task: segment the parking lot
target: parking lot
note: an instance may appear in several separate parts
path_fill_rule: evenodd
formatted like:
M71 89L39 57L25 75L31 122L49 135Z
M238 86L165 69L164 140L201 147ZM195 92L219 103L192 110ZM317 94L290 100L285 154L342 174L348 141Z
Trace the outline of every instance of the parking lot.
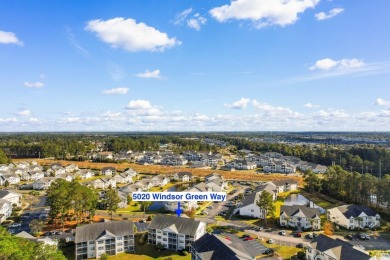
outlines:
M361 240L357 235L353 235L353 239L351 240L345 240L348 242L354 245L361 245L367 250L388 250L390 247L390 241L382 236L371 236L369 240Z

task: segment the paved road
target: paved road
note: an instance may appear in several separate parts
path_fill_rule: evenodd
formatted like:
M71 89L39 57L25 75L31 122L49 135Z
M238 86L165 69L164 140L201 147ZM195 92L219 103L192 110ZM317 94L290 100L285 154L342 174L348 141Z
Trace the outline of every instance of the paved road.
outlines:
M237 191L233 194L231 195L227 195L227 197L226 201L220 202L216 202L212 203L213 208L209 210L209 212L207 216L207 218L213 219L216 216L221 212L227 210L229 210L229 207L225 206L227 203L240 193L243 193L245 188L246 187L244 187L240 185L236 185L235 187Z

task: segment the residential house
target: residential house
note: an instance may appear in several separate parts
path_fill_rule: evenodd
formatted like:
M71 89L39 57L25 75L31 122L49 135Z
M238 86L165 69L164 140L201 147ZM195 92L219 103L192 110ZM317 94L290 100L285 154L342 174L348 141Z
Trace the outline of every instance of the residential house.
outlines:
M113 178L116 182L118 184L122 184L126 183L125 180L125 178L119 174L117 176L116 174Z
M257 165L255 162L253 162L245 160L235 160L226 164L227 167L230 168L240 170L247 170L256 169Z
M29 166L28 171L42 171L43 169L44 168L40 165L36 164L33 164Z
M88 179L95 175L96 174L92 171L87 169L83 169L78 171L75 173L75 178L80 178L82 180ZM80 177L77 177L78 176Z
M7 218L11 216L12 212L12 203L7 200L3 199L0 199L0 223L1 223L7 219Z
M129 194L135 192L140 192L144 191L143 188L143 186L136 184L129 184L131 185L127 185L120 188L119 190L124 193Z
M155 245L162 244L165 248L176 251L178 250L189 249L192 243L202 237L206 232L206 223L204 222L189 218L180 217L167 215L162 215L158 214L157 213L148 227L148 242Z
M29 180L35 181L40 179L44 177L44 173L42 171L38 170L39 171L34 171L30 170L30 171L23 173L21 177L22 177L22 180L31 181Z
M65 174L66 172L65 168L61 167L63 166L58 166L56 165L50 168L54 171L54 175L56 176L60 174Z
M212 180L215 179L220 178L218 179L223 179L223 176L221 174L217 173L213 172L215 173L212 173L208 175L205 176L205 181L207 182Z
M21 201L22 195L18 193L6 190L0 190L0 199L6 200L10 202L11 204L12 205L21 206Z
M24 161L25 162L18 162L14 163L16 167L16 168L27 169L30 165L29 163Z
M126 220L122 221L115 221L89 224L76 227L75 244L75 260L93 258L99 258L103 254L114 255L125 252L134 252L134 225L132 221Z
M6 179L4 178L3 174L0 174L0 186L4 186L5 184Z
M48 189L55 180L59 178L53 177L45 177L38 180L33 183L33 189L36 190L41 190Z
M326 173L327 169L327 166L322 165L318 164L316 164L312 169L313 173L322 174Z
M182 155L177 156L178 155L174 156L165 157L161 162L162 165L171 165L173 166L186 165L188 162L189 161L181 156Z
M242 204L239 209L239 213L241 216L245 216L264 219L265 217L264 210L259 208L257 204L258 201L262 192L265 191L269 192L272 196L275 201L277 197L276 187L273 183L269 182L271 183L266 183L261 185L256 188L254 192L247 196L243 199Z
M192 173L190 172L178 172L173 175L174 180L182 182L189 182L192 178Z
M103 167L101 171L102 175L105 176L112 176L116 174L116 170L115 167Z
M7 180L10 185L14 185L20 183L20 179L19 175L15 174L5 174L2 176L5 180L6 182Z
M95 159L98 160L102 161L109 160L113 160L113 152L103 151L105 152L99 152L96 157Z
M125 183L129 183L133 182L133 178L132 175L126 172L121 173L119 175L123 178L124 182Z
M135 178L137 176L137 172L130 168L129 168L124 172L122 172L132 177L133 178Z
M92 186L96 189L105 189L110 187L111 185L111 188L116 188L116 180L113 178L101 178L94 180L91 182Z
M380 226L380 215L373 210L367 206L363 205L355 205L345 205L333 208L327 211L327 219L332 222L338 225L348 229L363 228L372 228Z
M70 182L74 179L73 175L66 173L62 174L59 174L55 176L58 178L63 179L69 182Z
M79 170L78 166L74 164L71 164L65 167L65 171L68 173L71 173L76 171Z
M280 218L279 216L280 225L305 230L311 229L316 230L320 230L321 228L320 210L317 208L310 208L306 206L300 205L294 205L290 206L286 205L282 205L280 211Z
M153 177L152 176L151 181L153 186L158 186L162 187L164 186L170 182L170 180L167 176L161 175L157 175Z
M241 244L237 243L233 243L225 238L214 235L206 233L200 238L192 243L190 250L192 254L191 259L194 260L212 260L216 259L225 260L251 260L256 258L249 255Z
M136 184L142 187L144 191L148 190L153 187L153 184L151 180L147 179L142 179L138 181L134 184Z
M334 239L321 234L315 238L306 246L305 250L305 254L306 260L360 260L367 260L372 259L370 255L360 249L355 248L353 245L347 242L340 239Z
M38 243L43 243L46 245L53 246L57 247L58 245L58 244L57 240L54 240L48 237L41 238L37 238L28 233L24 231L23 231L19 233L14 236L22 238Z
M277 188L277 192L279 193L284 192L297 190L298 186L297 182L295 180L289 179L281 179L283 180L272 181L272 182Z
M294 165L278 160L273 160L266 165L263 166L263 168L264 172L269 173L267 172L276 173L294 173L296 172L296 168Z
M267 152L262 155L265 156L271 158L279 159L283 157L283 154L275 152Z

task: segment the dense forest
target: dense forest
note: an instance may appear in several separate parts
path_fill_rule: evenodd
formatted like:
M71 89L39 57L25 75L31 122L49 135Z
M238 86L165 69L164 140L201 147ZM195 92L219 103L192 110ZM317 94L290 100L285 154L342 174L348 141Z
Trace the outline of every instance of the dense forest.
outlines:
M323 175L323 179L309 170L305 174L305 189L310 192L320 192L331 196L332 197L351 204L363 204L375 208L380 211L389 214L390 210L390 175L386 174L380 179L368 173L362 174L356 172L352 172L344 170L339 166L335 165L328 168L327 173Z
M249 132L245 133L141 133L37 133L15 134L0 134L0 146L10 158L45 158L50 157L81 160L87 159L87 155L94 151L107 151L122 152L131 150L135 151L158 150L160 146L166 144L170 150L180 153L187 150L217 152L219 147L202 142L202 138L210 138L223 141L239 150L246 149L258 152L279 152L285 155L298 157L304 160L329 166L333 164L339 165L346 170L372 174L376 176L390 174L390 150L388 145L384 144L390 140L390 134L371 133L347 133L343 134L337 133L333 135L329 133L316 134L280 133L276 135L272 133L263 133L259 134ZM311 143L317 140L361 140L354 144L328 144L320 142L313 144L279 141L277 140L300 140L309 139ZM383 142L380 144L373 144L373 142ZM366 139L368 143L360 143Z

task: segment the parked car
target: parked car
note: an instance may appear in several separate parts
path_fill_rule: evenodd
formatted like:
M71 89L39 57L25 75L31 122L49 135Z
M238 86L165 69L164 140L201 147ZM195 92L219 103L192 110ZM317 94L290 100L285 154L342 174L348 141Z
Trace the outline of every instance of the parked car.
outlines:
M14 223L9 226L11 228L17 228L21 227L21 223Z
M260 231L264 228L260 227L258 227L253 230L257 231Z
M270 248L268 248L262 253L265 254L270 255L274 253L274 249Z
M317 233L312 233L313 237L315 238L319 235Z
M285 236L286 235L286 231L283 230L279 232L279 235Z
M273 239L269 239L267 242L267 243L272 244L274 244L274 240Z
M300 237L303 235L299 232L296 232L292 235L295 237Z
M364 240L366 240L367 239L366 234L362 233L360 234L358 234L359 239Z
M139 223L146 223L146 220L145 219L141 219L140 221L139 219Z
M45 232L44 236L51 236L53 234L49 231Z
M244 234L240 237L242 238L246 238L251 236L248 234Z
M56 230L55 235L62 235L62 231L57 231Z
M65 233L72 233L74 231L72 229L69 229L65 230Z
M247 241L254 240L254 238L250 236L245 238L244 237L244 241Z
M314 238L313 234L309 234L308 233L307 238L312 239Z
M299 243L295 246L298 248L303 248L303 244L301 243Z
M213 206L211 205L206 207L208 208L206 209L213 209Z
M353 236L350 234L345 236L347 237L346 238L350 240L353 240Z

